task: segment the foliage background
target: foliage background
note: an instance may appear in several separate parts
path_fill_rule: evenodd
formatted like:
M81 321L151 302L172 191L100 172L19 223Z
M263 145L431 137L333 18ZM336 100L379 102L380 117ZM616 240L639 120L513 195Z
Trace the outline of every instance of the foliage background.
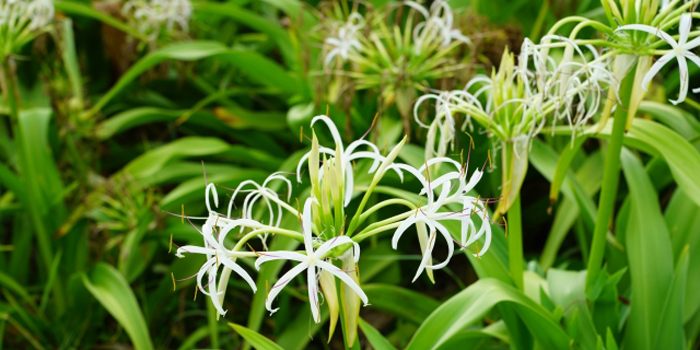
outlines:
M318 80L321 49L310 30L318 2L289 0L195 2L189 34L154 44L140 45L133 28L109 22L121 19L118 2L56 1L57 14L52 30L26 47L16 63L23 112L14 130L7 116L0 117L0 340L4 348L111 348L132 345L139 348L249 347L226 323L242 324L272 339L284 349L343 348L341 331L326 343L327 327L312 323L301 290L280 295L281 311L269 318L263 307L264 292L252 296L240 282L231 281L226 304L229 311L225 320L217 320L213 309L202 295L194 300L194 280L178 282L173 290L173 279L192 275L200 265L194 256L178 260L171 250L171 242L200 241L197 232L177 215L184 209L190 216L204 212L203 161L208 180L230 188L247 179L263 180L268 173L279 170L292 171L308 142L300 142L299 131L313 115L328 112L338 125L345 125L345 135L361 136L369 128L379 107L375 91L362 92L336 104L328 101ZM586 198L571 196L553 208L548 193L559 153L567 147L570 138L543 137L533 145L532 166L522 191L525 258L533 275L554 266L575 271L585 268L588 223L579 214L578 201L593 201L601 182L599 142L588 140L577 157L576 178ZM373 306L362 309L360 316L397 347L405 347L420 325L441 303L477 281L477 273L466 255L456 255L447 269L436 271L436 285L423 276L414 284L409 283L421 252L407 244L393 252L384 236L363 251L360 266L362 281ZM537 38L560 17L573 14L592 18L605 16L598 1L457 0L451 2L467 34L488 33L475 51L475 72L488 72L497 65L504 47L518 48L523 37ZM672 250L677 258L688 241L697 250L700 237L699 207L676 190L663 163L644 155L644 164L628 163L650 174L671 231L688 232L688 236L674 236ZM451 346L509 347L500 318L512 310L468 310L484 328L463 331ZM692 100L682 110L647 102L641 111L675 129L696 148L700 127ZM393 106L383 111L381 127L371 133L380 146L401 135L400 112ZM423 135L417 132L400 157L407 162L421 163ZM669 71L651 99L664 102L665 90L677 90L678 72ZM479 282L477 295L460 294L459 305L479 305L475 298L488 298L492 281ZM474 134L476 147L471 156L477 166L488 157L488 139ZM477 188L483 196L498 196L499 176L495 172ZM688 289L700 282L696 253L690 255ZM283 266L271 264L258 274L259 287ZM581 279L574 272L563 272L548 282L564 284ZM495 250L506 250L504 232L495 226ZM699 318L695 312L689 334L690 340L697 336ZM687 295L686 307L696 311L699 303L695 295ZM547 250L552 236L562 240L561 249ZM291 242L279 238L272 245L289 249ZM628 273L619 277L623 287L631 284ZM469 137L460 135L460 149L469 144ZM621 213L634 195L620 200ZM7 114L7 104L2 102L0 113ZM581 300L573 298L564 304L575 305Z

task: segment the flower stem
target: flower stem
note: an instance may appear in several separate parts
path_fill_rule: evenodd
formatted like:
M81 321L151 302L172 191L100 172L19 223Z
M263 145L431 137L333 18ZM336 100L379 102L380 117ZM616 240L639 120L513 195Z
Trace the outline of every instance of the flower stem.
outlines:
M508 211L508 239L509 265L512 278L517 288L523 291L524 285L523 278L524 264L522 230L521 203L520 198L520 194L518 194Z
M630 103L635 78L635 74L627 74L621 83L620 92L620 99L625 105L617 108L614 115L612 134L608 143L602 184L594 232L588 264L588 269L586 285L589 289L593 280L594 282L597 276L600 272L605 250L606 235L615 203L619 180L620 160L620 156L627 119L628 107Z

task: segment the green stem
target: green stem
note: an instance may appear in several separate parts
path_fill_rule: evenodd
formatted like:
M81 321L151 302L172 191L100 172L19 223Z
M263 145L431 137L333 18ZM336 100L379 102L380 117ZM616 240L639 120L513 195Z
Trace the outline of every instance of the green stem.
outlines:
M523 277L524 265L523 247L522 232L522 225L521 208L520 195L519 193L508 211L508 240L509 262L511 276L517 288L523 291L524 287Z
M635 78L635 74L628 74L621 83L620 93L620 99L626 105L618 107L615 112L612 133L607 148L603 178L594 232L588 264L587 283L588 288L595 279L601 270L605 249L606 236L614 207L619 182L620 156L627 119L628 107L630 104L631 95Z

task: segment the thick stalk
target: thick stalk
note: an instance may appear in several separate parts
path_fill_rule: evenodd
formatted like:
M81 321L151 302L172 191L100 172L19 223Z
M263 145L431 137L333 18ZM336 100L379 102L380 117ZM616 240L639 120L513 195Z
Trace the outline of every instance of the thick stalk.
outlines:
M592 281L595 281L597 276L600 272L605 250L606 236L614 207L619 182L620 156L626 124L628 109L630 102L635 78L635 74L627 74L622 81L619 93L620 99L624 104L623 106L618 106L615 112L614 117L612 133L607 147L607 151L605 159L603 179L600 195L594 233L589 256L587 278L587 288L590 288Z
M509 265L512 278L517 288L523 291L524 285L523 279L524 263L522 229L522 222L521 211L520 194L518 194L508 211L508 239Z

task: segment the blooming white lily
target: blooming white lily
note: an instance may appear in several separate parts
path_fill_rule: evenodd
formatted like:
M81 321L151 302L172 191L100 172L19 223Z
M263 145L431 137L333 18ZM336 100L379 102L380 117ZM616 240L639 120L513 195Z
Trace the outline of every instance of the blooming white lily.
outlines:
M326 56L324 63L327 67L334 58L339 55L342 57L343 61L347 60L350 51L354 49L358 51L362 50L360 43L356 37L357 33L362 27L363 17L358 13L352 13L349 17L347 23L340 27L337 38L330 37L325 40L325 43L333 47Z
M430 232L420 265L413 279L414 282L425 269L439 269L445 267L454 253L453 239L446 227L439 222L443 220L458 220L462 224L460 245L465 248L486 234L484 248L476 253L478 257L482 255L489 249L491 238L491 231L485 206L478 199L466 195L479 181L484 172L477 170L467 183L466 179L466 169L461 167L460 164L448 158L433 158L420 168L416 169L404 164L396 164L392 167L407 171L419 180L423 186L421 193L427 196L427 205L419 208L399 225L392 238L392 249L397 249L398 241L406 230L415 224L420 231L422 224L427 225ZM448 251L447 258L442 263L430 265L431 258L436 236L439 231L447 243ZM432 180L423 176L424 172L436 163L446 163L454 165L458 169ZM445 211L444 207L450 203L458 203L462 205L462 210L457 212ZM482 222L478 233L472 219L473 215L479 217ZM439 191L439 195L436 199L433 191Z
M235 220L228 223L221 231L217 239L214 235L217 229L217 225L216 218L210 217L203 226L201 231L204 241L204 246L198 246L188 245L177 248L176 256L182 258L184 253L197 254L205 255L207 259L200 269L197 274L197 286L199 290L210 298L216 310L223 316L228 312L223 309L222 302L220 297L224 292L218 290L216 280L220 265L222 265L232 270L246 281L254 292L257 290L255 283L249 274L241 267L232 260L232 258L249 257L249 253L231 251L225 248L224 244L224 240L227 234L233 229L239 225L252 224L259 224L250 220ZM202 281L206 273L210 277L207 284L203 285Z
M318 278L320 270L324 270L337 277L351 288L367 306L368 298L359 286L347 273L326 260L326 254L331 250L344 244L353 244L355 261L359 260L359 245L346 236L335 237L323 243L315 251L313 246L314 240L312 232L312 221L311 217L312 205L317 203L316 199L310 198L305 201L302 217L302 227L306 255L291 251L279 251L262 253L255 263L257 269L265 262L276 260L290 260L299 262L299 264L284 274L270 290L266 302L267 310L274 314L278 309L272 309L272 303L281 290L296 276L307 270L308 295L313 319L316 323L320 323L320 308L318 298Z
M700 47L700 36L687 43L692 24L692 17L690 13L685 13L681 15L679 27L679 38L678 42L670 35L657 28L641 24L632 24L619 27L616 31L626 30L630 30L646 32L657 36L663 40L671 46L672 50L660 57L651 67L645 76L642 82L642 87L646 90L651 80L671 59L675 57L678 63L681 82L678 100L669 100L674 104L678 104L684 101L687 95L689 81L687 59L691 60L695 64L700 67L700 58L690 50ZM700 92L700 88L692 89L695 93Z

